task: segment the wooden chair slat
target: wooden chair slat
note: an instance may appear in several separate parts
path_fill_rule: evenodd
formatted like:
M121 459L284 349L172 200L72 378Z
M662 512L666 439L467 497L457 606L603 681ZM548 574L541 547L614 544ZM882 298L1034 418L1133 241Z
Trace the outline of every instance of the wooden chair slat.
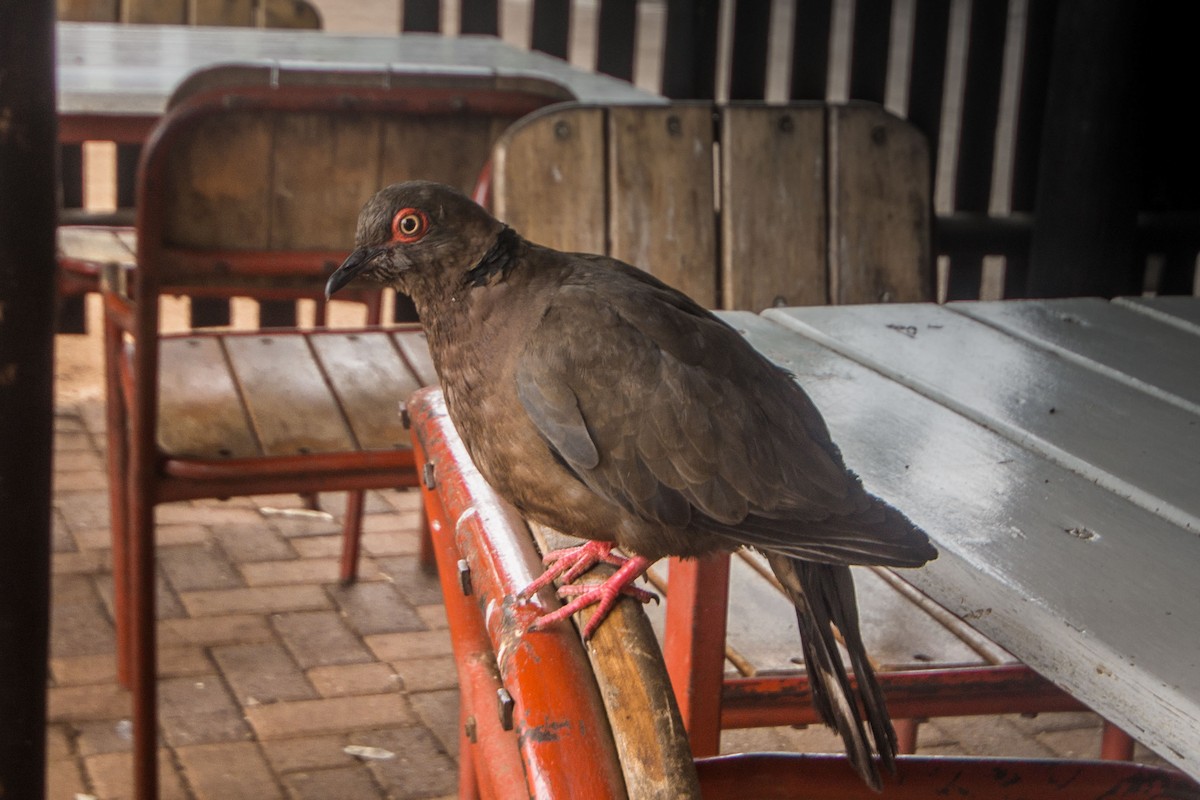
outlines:
M194 25L213 25L247 27L256 26L256 4L250 0L192 0L189 4L189 16L188 23Z
M172 244L185 247L225 249L265 249L269 243L270 173L273 160L274 125L266 115L255 113L233 113L200 119L171 153L168 175L173 191L166 208L165 237Z
M304 338L289 334L277 335L266 334L224 337L225 347L249 415L265 454L269 456L287 456L326 452L351 451L356 449L354 440L344 421L341 409Z
M868 104L831 107L830 126L831 171L830 223L831 303L842 303L923 301L932 298L934 283L930 229L932 205L928 184L930 171L928 150L921 134L909 124Z
M804 107L729 106L721 111L721 307L757 311L775 305L802 305L823 304L829 300L826 253L827 219L826 202L825 108L821 104Z
M324 333L310 335L309 340L331 384L360 447L367 450L407 449L411 446L410 436L401 423L398 405L423 384L420 377L412 371L396 349L387 333L380 332Z
M268 28L284 28L318 30L323 27L321 15L315 6L305 0L266 0L263 16L253 23Z
M96 22L119 22L118 0L57 0L56 5L57 19L61 21Z
M664 106L618 107L609 111L609 226L610 256L646 269L706 307L714 307L717 299L717 280L715 272L716 225L713 186L713 112L710 104Z
M606 177L604 169L605 119L603 109L572 109L539 113L513 126L498 142L493 152L492 211L532 241L559 249L605 253ZM570 216L571 224L567 224L566 213Z
M499 134L493 119L481 116L440 115L391 120L383 124L382 172L379 185L422 177L454 186L465 192L470 192L489 155L491 146ZM355 216L361 205L361 200L352 206ZM511 120L506 117L500 125L507 125Z
M187 24L186 0L122 0L120 11L120 21L130 23L161 24Z
M73 258L103 264L107 263L132 264L135 259L132 249L126 242L123 229L107 227L79 226L62 226L57 229L58 251Z
M159 393L160 423L158 429L158 445L168 457L217 459L257 457L263 454L251 427L220 342L216 337L170 337L160 343L160 378Z
M336 251L345 248L352 239L361 205L378 187L381 159L381 122L369 117L337 117L327 114L292 114L278 117L275 127L272 162L270 246L275 250L304 249Z

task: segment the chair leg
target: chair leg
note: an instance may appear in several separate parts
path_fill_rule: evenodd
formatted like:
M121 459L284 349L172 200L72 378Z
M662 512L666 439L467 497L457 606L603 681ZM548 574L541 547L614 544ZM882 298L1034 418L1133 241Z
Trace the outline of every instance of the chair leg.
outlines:
M473 756L473 748L474 742L467 731L469 713L465 707L460 712L459 739L460 739L459 760L458 800L479 800L480 794Z
M897 737L897 749L899 754L912 754L916 753L918 742L918 736L920 721L914 718L894 720L893 724Z
M720 718L726 631L730 554L722 553L697 559L671 559L669 567L663 656L694 755L699 758L716 755L720 748Z
M140 800L158 797L157 750L158 741L156 648L154 508L142 486L130 489L137 494L128 523L128 567L129 613L124 621L129 629L133 732L134 796Z
M437 575L437 563L433 543L430 523L422 501L422 507L419 516L419 540L420 544L419 555L419 565L426 574Z
M1100 758L1106 760L1133 761L1135 740L1123 730L1112 723L1105 720L1103 727Z
M129 625L130 616L128 547L129 533L129 504L130 500L128 474L129 453L128 422L117 369L121 345L121 334L111 321L106 320L104 334L106 371L106 449L108 494L109 492L111 549L113 584L113 612L116 637L117 674L119 683L129 689L131 677Z
M347 492L346 507L343 523L342 540L342 552L340 570L340 580L344 585L356 582L360 548L362 521L365 503L365 492L360 490Z

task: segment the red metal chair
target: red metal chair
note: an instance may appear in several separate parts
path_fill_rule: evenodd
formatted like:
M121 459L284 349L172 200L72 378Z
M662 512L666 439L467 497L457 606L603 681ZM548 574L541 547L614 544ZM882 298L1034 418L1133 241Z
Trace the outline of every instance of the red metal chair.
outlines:
M159 299L165 295L266 300L317 299L317 326L323 324L322 285L350 248L358 207L380 186L419 174L469 186L487 155L495 132L530 110L563 97L562 87L532 79L504 79L488 73L408 76L388 71L340 73L274 68L257 84L199 90L167 114L146 144L138 180L136 268L108 268L104 288L109 477L112 512L114 587L120 672L134 692L134 751L137 797L155 797L156 766L154 506L163 502L272 493L353 492L346 516L343 578L353 575L363 490L415 484L414 460L394 409L409 392L435 379L419 330L414 326L352 330L193 331L173 336L160 333ZM378 298L364 292L357 297L377 310Z

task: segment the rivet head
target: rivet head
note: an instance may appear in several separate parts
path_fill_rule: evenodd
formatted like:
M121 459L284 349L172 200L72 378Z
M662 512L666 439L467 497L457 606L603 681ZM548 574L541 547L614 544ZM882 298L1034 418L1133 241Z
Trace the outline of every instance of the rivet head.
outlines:
M503 730L508 731L513 730L513 719L515 702L509 692L504 688L497 689L497 705L500 724Z
M794 129L794 123L793 118L789 115L784 115L779 118L778 125L778 129L783 133L791 133Z
M679 136L682 132L682 124L680 119L678 116L672 115L668 117L666 125L668 133L672 136Z
M554 133L557 139L564 139L568 138L571 132L570 125L564 121L558 121L554 127Z
M457 563L457 568L460 587L464 596L470 596L473 590L470 567L468 563L465 559L459 559Z

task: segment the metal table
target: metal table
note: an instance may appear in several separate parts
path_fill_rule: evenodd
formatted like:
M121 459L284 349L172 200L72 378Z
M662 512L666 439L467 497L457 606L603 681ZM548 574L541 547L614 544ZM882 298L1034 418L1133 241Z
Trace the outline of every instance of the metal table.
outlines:
M57 82L61 137L65 142L91 138L118 141L142 141L151 124L163 113L172 92L187 75L216 63L277 61L309 63L344 68L385 65L405 73L455 70L512 77L526 76L554 80L569 89L580 101L603 103L662 102L662 98L610 77L578 70L558 58L514 47L497 38L485 36L446 37L438 34L396 34L383 36L337 35L316 31L59 22L57 26Z
M976 303L789 308L726 316L763 352L795 374L821 410L847 459L869 488L903 510L935 539L941 556L924 569L905 572L905 577L948 609L1195 778L1200 776L1200 409L1200 298L1081 299Z

